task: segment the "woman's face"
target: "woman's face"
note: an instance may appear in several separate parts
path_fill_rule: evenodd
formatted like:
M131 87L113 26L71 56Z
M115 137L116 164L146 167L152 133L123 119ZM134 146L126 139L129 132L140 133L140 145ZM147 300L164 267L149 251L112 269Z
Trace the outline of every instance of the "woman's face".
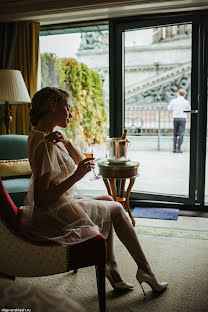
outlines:
M66 128L68 123L69 123L70 119L72 116L70 112L70 106L68 100L70 100L66 97L56 105L55 116L55 117L57 121L57 126L64 128Z

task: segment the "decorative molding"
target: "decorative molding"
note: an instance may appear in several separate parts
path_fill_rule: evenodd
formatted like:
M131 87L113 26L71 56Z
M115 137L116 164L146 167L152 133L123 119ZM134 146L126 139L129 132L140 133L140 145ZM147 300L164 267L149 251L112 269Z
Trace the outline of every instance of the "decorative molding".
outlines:
M1 22L10 21L21 21L32 20L39 21L43 25L69 22L104 19L128 16L150 14L155 13L172 12L192 10L202 10L208 8L207 0L188 0L184 1L180 0L133 0L113 0L102 0L102 3L98 0L70 0L72 1L64 0L29 0L24 1L22 0L0 0L0 18Z
M139 65L137 65L133 64L135 65L126 65L125 68L125 72L140 72L155 71L156 67L155 65L143 65L145 66ZM166 65L164 64L160 64L160 71L166 71L166 72L170 70L171 70L177 66L177 65L173 64L175 65L168 64ZM180 65L179 63L178 65Z
M165 83L168 83L174 79L179 78L186 74L190 74L191 70L191 63L186 63L188 64L180 65L164 73L157 76L151 78L147 80L142 83L141 82L130 86L125 89L126 100L138 95L138 94L149 90L158 86L160 86Z
M151 78L147 80L142 84L138 83L132 86L132 85L126 88L125 93L126 96L125 99L126 106L141 106L145 105L147 106L153 103L158 106L166 106L170 101L172 99L176 97L178 89L182 87L182 88L186 89L187 93L187 97L190 102L191 71L191 62L183 65L178 66L173 69L155 77Z
M171 100L177 96L177 92L179 88L183 88L187 90L187 97L190 102L190 94L191 78L191 74L189 73L184 73L179 77L173 77L172 81L166 81L157 86L150 88L147 90L143 92L139 92L133 96L126 100L126 107L137 106L153 106L153 102L155 107L162 106L166 106Z

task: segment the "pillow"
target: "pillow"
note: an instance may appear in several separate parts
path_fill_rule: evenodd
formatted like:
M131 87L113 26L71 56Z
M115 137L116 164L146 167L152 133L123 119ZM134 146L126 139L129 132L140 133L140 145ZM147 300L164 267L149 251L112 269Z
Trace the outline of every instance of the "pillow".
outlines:
M25 159L9 160L0 160L0 175L2 178L9 177L26 176L30 176L32 173L28 158L23 158Z

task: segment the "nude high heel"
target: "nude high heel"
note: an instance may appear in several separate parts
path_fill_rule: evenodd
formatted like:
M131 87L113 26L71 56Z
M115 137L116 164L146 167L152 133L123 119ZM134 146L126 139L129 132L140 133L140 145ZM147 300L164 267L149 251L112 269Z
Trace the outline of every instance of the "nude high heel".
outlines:
M154 279L149 275L142 270L140 269L138 269L136 276L136 277L138 281L139 282L144 294L145 297L146 295L144 289L142 285L143 282L145 282L151 287L153 291L160 292L166 289L168 285L168 283L166 282L159 283L156 279Z
M110 282L112 287L116 290L117 290L121 289L120 290L131 289L135 286L134 285L127 283L123 281L119 282L114 282L114 281L110 273L110 271L108 267L107 266L106 264L105 269L105 275L107 279L108 277L109 282Z

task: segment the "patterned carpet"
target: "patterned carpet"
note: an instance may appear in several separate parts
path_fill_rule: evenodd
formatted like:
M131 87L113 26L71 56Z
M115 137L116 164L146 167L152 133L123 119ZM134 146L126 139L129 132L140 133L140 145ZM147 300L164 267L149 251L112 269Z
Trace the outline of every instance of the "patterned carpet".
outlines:
M137 225L136 230L144 250L154 272L159 280L169 281L169 287L164 293L158 296L154 296L147 284L143 284L147 295L145 298L135 277L136 271L136 266L126 250L117 238L115 240L115 248L120 270L125 281L135 284L135 288L130 291L122 293L114 291L108 281L106 283L107 307L109 312L208 312L208 235L207 231L204 227L190 228L186 227L180 228L163 226ZM69 296L84 306L87 312L99 311L98 306L95 273L94 266L88 268L80 269L77 274L67 273L48 277L32 278L18 278L18 281L30 283L34 285L41 285L45 287L54 289Z

